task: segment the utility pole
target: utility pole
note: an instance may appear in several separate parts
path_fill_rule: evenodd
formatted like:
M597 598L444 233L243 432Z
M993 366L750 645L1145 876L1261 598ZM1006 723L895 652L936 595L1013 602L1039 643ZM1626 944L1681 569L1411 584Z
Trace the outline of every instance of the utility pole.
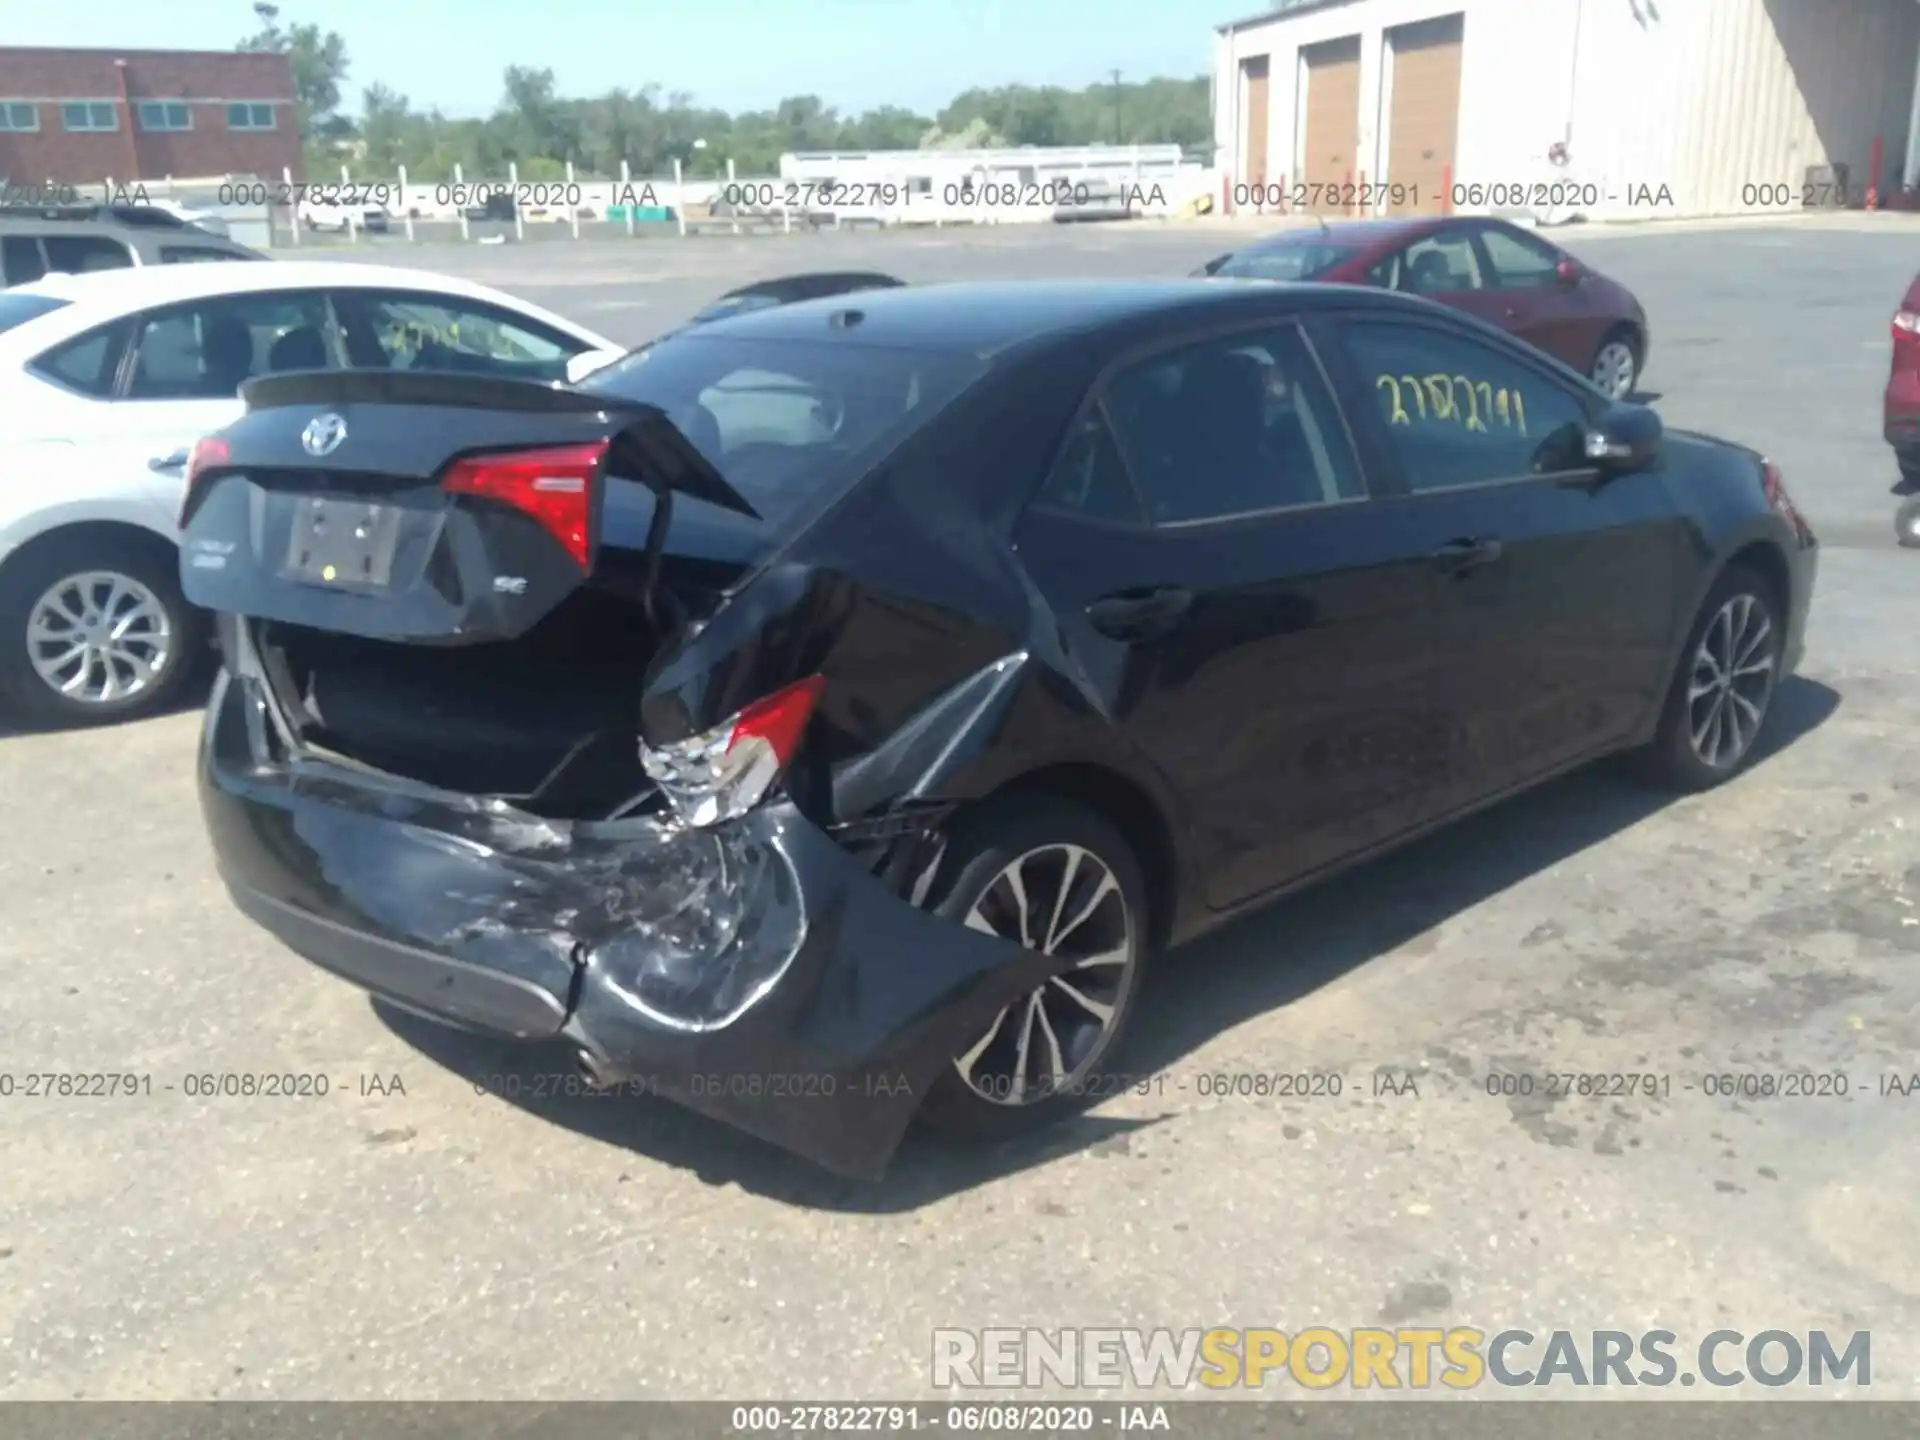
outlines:
M1121 82L1121 70L1115 69L1110 72L1114 86L1114 141L1116 145L1122 143L1121 103L1122 99Z

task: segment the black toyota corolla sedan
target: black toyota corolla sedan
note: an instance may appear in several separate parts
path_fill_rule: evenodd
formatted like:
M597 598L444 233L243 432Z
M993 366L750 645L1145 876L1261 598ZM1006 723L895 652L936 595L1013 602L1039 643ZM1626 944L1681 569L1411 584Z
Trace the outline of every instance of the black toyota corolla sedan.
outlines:
M1604 754L1634 749L1667 784L1699 790L1740 771L1799 652L1818 551L1773 465L1752 450L1673 430L1501 332L1424 300L1357 288L1188 282L901 286L766 309L676 334L566 389L495 377L315 372L253 381L244 418L195 450L183 522L186 595L219 615L225 658L200 756L204 810L222 875L240 909L310 960L397 1004L474 1030L567 1043L597 1084L636 1081L849 1175L880 1174L914 1114L958 1132L1004 1134L1101 1096L1150 957L1263 901Z

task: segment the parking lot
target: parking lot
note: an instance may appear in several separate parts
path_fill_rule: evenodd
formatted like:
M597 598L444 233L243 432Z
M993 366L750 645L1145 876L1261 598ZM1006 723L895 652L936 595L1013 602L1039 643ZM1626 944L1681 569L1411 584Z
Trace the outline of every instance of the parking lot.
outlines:
M1483 1329L1872 1330L1875 1398L1920 1397L1920 1098L1882 1092L1920 1070L1920 554L1893 546L1893 463L1878 434L1889 315L1915 269L1920 226L1879 217L1553 237L1639 294L1654 326L1645 387L1668 422L1752 443L1775 458L1825 544L1804 675L1782 691L1770 750L1750 773L1716 793L1671 804L1606 771L1562 781L1166 958L1121 1064L1152 1081L1038 1144L970 1153L912 1143L883 1184L844 1182L661 1102L532 1096L563 1058L520 1054L398 1016L293 957L233 911L212 871L193 793L195 713L90 733L0 737L0 1073L123 1071L152 1081L119 1098L0 1098L0 1399L909 1397L927 1394L936 1327L1473 1325ZM351 254L447 270L514 291L624 341L644 340L744 280L800 269L885 269L907 280L1185 273L1244 234L1221 226L1009 228L492 246L361 245ZM1671 1081L1657 1100L1489 1094L1490 1074L1653 1073ZM1789 1071L1845 1077L1846 1096L1729 1098L1712 1077ZM326 1096L203 1098L193 1076L324 1074ZM1273 1099L1255 1077L1308 1070L1341 1075L1338 1098Z

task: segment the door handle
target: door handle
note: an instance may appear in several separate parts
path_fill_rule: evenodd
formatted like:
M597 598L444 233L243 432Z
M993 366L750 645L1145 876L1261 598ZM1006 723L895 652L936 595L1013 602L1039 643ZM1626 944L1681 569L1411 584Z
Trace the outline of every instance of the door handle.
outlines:
M167 456L150 458L149 469L156 473L174 475L183 472L189 457L189 452L183 449Z
M1123 641L1139 641L1154 638L1169 631L1190 609L1194 595L1188 590L1170 587L1143 592L1129 592L1097 600L1087 607L1087 619L1098 632L1112 639Z
M1432 552L1429 558L1436 569L1451 575L1461 575L1498 560L1504 551L1500 541L1488 538L1468 538L1451 541Z

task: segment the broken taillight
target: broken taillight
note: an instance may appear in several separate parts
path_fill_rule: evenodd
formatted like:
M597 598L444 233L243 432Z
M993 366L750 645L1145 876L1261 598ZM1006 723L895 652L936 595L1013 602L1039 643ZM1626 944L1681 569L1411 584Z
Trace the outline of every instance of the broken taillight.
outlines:
M501 503L531 517L553 536L583 570L589 567L591 552L590 532L594 483L610 443L606 439L583 444L471 455L454 461L443 474L439 488L448 493L479 497Z
M641 744L642 767L660 787L681 819L692 825L710 825L745 814L764 797L796 753L825 683L817 674L801 680L747 706L711 731L660 747Z
M179 512L179 523L184 527L196 492L196 483L207 469L227 464L231 457L230 447L225 440L217 436L206 436L195 442L189 454L185 470L185 481Z

